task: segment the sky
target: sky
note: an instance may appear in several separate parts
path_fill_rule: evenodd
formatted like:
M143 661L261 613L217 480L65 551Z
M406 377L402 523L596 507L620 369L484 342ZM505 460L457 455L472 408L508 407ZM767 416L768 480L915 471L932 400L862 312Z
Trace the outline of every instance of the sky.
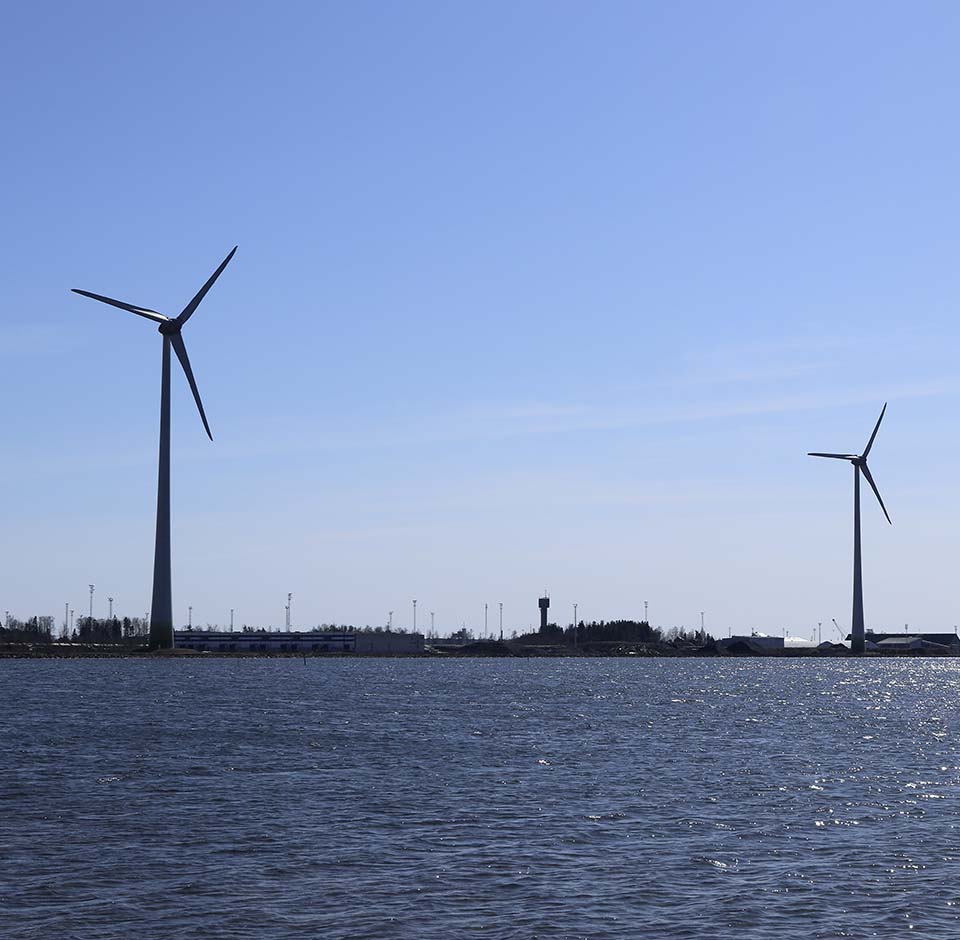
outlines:
M548 590L553 620L640 618L647 600L652 624L728 631L811 634L818 621L850 624L852 559L852 473L847 465L808 458L807 451L861 451L885 402L890 402L870 462L894 525L863 492L864 588L867 628L951 630L960 618L954 583L960 549L958 317L960 8L951 3L499 3L39 3L8 8L0 41L4 225L0 226L0 412L2 416L0 608L20 617L86 610L93 582L95 614L142 616L149 606L153 553L161 340L150 322L70 293L75 286L176 315L234 245L238 253L183 332L215 440L208 442L182 373L173 373L173 592L176 623L217 624L282 625L288 591L296 628L331 623L412 626L452 629L496 627L501 602L507 632L537 623L537 596Z

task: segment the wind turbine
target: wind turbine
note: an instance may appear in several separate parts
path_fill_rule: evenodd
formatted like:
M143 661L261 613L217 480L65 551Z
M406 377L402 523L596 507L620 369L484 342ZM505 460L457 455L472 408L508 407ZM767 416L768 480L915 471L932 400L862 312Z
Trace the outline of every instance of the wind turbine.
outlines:
M862 454L808 453L809 456L846 460L853 464L854 470L854 561L853 584L853 614L851 634L851 648L854 653L863 653L865 646L865 638L862 587L860 504L860 474L864 475L873 491L888 522L892 524L877 487L867 465L867 459L886 409L885 403L872 434Z
M77 293L130 312L159 324L159 331L163 338L158 487L153 592L150 620L149 649L171 649L175 646L172 607L170 522L170 350L172 346L182 367L196 402L203 425L211 442L212 437L181 333L183 327L232 258L238 248L234 247L213 274L176 318L170 318L153 310L137 306L79 289L72 289Z

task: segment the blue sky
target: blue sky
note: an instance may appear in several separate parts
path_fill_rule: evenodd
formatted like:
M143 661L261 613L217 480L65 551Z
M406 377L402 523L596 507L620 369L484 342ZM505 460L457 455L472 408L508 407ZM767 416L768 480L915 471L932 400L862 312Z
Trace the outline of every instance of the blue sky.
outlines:
M11 7L0 42L5 131L0 370L4 431L0 606L22 616L85 609L88 582L123 613L143 614L150 599L161 339L148 322L68 293L77 286L176 314L235 243L239 253L184 332L215 439L208 443L181 374L174 374L174 606L179 623L192 604L196 623L282 623L286 592L292 591L295 624L410 622L412 597L443 631L482 624L483 604L503 602L508 630L535 622L537 593L549 589L557 619L640 616L646 598L653 623L726 629L808 632L817 620L849 622L851 567L850 469L805 457L807 450L860 450L885 400L891 402L870 463L895 525L864 503L865 608L868 627L950 629L960 618L952 586L960 547L957 437L958 143L960 12L954 4L445 3L98 4Z

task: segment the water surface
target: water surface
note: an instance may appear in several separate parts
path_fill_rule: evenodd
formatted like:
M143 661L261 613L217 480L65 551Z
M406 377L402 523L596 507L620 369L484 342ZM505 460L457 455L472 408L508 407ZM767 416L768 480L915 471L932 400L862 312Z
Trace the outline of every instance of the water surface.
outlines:
M0 663L0 937L129 940L357 938L576 938L638 940L669 938L954 938L960 935L959 665L957 660L814 661L804 660L312 660L215 659L198 661L11 661Z

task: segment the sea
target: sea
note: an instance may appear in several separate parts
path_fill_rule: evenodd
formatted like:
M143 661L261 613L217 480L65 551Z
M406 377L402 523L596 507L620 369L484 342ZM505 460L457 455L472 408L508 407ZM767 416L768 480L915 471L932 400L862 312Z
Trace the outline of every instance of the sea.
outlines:
M0 939L7 940L231 940L535 938L610 940L960 937L960 659L325 659L197 659L0 661Z

